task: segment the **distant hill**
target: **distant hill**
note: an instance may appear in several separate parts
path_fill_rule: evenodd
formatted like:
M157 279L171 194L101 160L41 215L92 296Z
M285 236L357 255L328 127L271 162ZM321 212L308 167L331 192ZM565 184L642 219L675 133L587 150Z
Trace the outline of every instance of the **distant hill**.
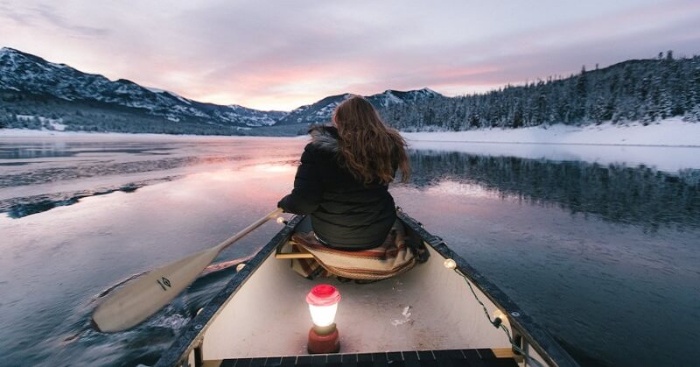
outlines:
M203 134L233 135L238 134L254 134L257 128L279 125L322 123L329 121L333 109L346 95L328 97L308 106L303 106L291 112L279 111L261 111L237 105L219 105L191 100L171 92L146 88L128 80L122 79L111 81L101 75L84 73L69 66L50 62L39 57L9 48L1 48L0 56L0 126L36 129L44 128L89 131L108 131L142 133ZM398 103L410 103L439 94L428 90L406 92L388 91L368 98L379 106L386 106ZM287 135L296 130L306 131L302 126L297 129L261 129L261 133L269 132Z
M561 123L582 125L610 121L614 123L629 121L649 122L679 116L688 121L700 121L700 56L676 59L670 52L653 59L629 60L604 68L582 69L580 73L566 77L552 77L518 86L509 86L486 93L453 97L446 97L427 88L409 91L390 90L366 97L375 106L388 124L402 131L459 131L490 127L513 128ZM272 136L305 134L310 124L329 123L333 109L350 94L329 96L291 111L261 111L237 105L219 105L191 100L167 91L150 89L124 79L112 81L100 75L84 73L66 65L49 62L39 57L9 48L1 48L0 53L0 127L109 132L225 135L267 135Z
M160 117L175 125L180 122L191 124L202 124L224 129L266 126L272 125L287 113L278 111L259 111L236 105L223 106L199 102L182 97L170 92L148 89L128 80L122 79L111 81L101 75L83 73L66 65L51 63L39 57L8 48L1 48L0 53L0 97L5 105L15 104L22 116L31 116L32 103L42 112L41 104L50 104L59 107L55 114L72 105L79 111L84 108L88 110L100 110L105 114L115 113L140 117L145 121L153 122L153 117ZM61 116L66 125L72 122L69 116Z
M347 98L351 94L343 94L341 95L329 96L313 104L300 107L289 113L278 121L278 125L306 123L307 124L320 124L329 122L333 111L341 102ZM429 89L425 88L420 90L410 91L403 91L387 90L383 93L365 97L378 109L398 105L410 105L420 101L426 101L438 97L443 97L440 94Z

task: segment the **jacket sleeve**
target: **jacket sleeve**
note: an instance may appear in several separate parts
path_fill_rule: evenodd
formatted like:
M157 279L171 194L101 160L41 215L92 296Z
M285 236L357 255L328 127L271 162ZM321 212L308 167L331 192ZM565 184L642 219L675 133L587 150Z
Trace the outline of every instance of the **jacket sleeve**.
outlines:
M291 193L286 196L279 201L278 206L288 213L301 214L308 214L313 212L318 208L322 195L321 177L319 172L320 168L312 147L308 144L301 157L301 163L297 170L294 183L294 187Z

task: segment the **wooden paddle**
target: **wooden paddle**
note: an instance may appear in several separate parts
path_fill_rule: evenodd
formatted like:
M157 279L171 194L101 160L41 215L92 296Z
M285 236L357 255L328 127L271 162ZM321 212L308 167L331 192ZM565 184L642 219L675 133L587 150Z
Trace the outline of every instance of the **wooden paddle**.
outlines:
M170 302L196 279L221 251L266 222L282 213L282 209L277 209L258 220L233 236L214 247L188 256L184 258L151 271L131 280L108 296L95 310L92 317L93 325L98 331L107 332L116 332L128 329L140 323L155 313Z

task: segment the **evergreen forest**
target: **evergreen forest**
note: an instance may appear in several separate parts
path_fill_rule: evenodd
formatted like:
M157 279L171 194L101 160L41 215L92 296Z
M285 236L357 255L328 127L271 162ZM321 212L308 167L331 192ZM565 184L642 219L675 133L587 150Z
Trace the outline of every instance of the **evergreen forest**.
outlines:
M584 66L580 73L565 78L555 77L527 83L521 86L510 86L487 93L448 98L435 98L410 105L395 105L382 110L382 114L389 124L403 131L460 131L478 128L517 128L560 123L574 125L608 122L619 123L638 121L646 124L671 117L682 117L685 121L700 122L700 55L689 58L675 58L670 50L665 55L661 52L656 59L626 61L606 68L587 70Z

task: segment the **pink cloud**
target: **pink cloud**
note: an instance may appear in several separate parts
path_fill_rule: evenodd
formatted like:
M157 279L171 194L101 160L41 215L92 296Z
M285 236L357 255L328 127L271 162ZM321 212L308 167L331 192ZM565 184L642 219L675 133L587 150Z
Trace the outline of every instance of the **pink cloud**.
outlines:
M644 0L566 4L545 0L534 5L515 2L486 3L476 9L458 0L443 6L392 2L372 3L373 12L363 11L361 7L351 9L332 2L321 3L301 0L290 7L260 2L210 3L173 2L166 10L143 1L126 10L121 3L112 3L107 11L89 2L73 2L67 7L53 7L30 0L11 6L0 4L0 42L57 62L67 63L83 71L102 74L112 79L126 78L146 86L169 90L192 99L264 109L290 109L314 102L328 95L343 93L375 94L388 89L408 90L426 87L451 95L485 91L490 88L579 72L582 64L592 68L597 62L602 67L632 58L652 57L659 52L674 50L677 56L699 53L700 35L700 2L687 0L663 1Z

